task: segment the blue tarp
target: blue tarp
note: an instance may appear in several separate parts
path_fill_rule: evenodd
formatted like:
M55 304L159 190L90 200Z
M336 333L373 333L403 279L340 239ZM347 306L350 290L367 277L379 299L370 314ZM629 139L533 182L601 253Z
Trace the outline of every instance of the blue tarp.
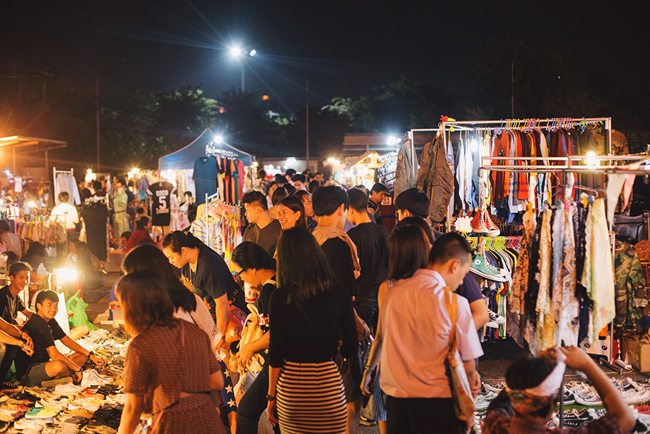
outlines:
M206 148L210 143L214 141L215 134L209 129L205 129L196 139L184 147L159 159L159 170L181 170L186 169L193 170L195 162L198 158L206 156ZM216 147L236 154L235 158L241 160L245 166L252 166L252 155L231 146L225 143L221 143L212 145Z

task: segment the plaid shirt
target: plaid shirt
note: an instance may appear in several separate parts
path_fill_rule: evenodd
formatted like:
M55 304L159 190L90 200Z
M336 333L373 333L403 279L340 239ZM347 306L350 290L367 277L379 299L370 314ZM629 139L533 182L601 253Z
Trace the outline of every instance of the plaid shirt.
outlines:
M607 415L597 420L590 422L582 427L572 428L552 429L541 423L522 418L516 415L511 418L499 410L489 412L485 419L482 431L483 434L622 434L621 428L613 415Z

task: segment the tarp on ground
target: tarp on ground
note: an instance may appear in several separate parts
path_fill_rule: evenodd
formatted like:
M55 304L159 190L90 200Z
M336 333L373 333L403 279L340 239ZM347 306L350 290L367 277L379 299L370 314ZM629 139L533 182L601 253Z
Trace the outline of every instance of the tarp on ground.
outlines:
M203 131L196 139L184 147L159 159L159 170L182 170L186 169L193 170L195 161L199 158L206 156L206 147L212 143L212 146L223 150L232 152L236 154L235 158L241 160L245 166L252 166L253 159L251 155L225 143L214 143L215 134L208 128Z

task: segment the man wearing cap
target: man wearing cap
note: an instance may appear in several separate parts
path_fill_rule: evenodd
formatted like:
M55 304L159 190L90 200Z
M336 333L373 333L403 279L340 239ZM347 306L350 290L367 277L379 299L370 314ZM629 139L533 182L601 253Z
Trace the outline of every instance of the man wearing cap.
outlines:
M529 354L521 357L512 364L506 373L506 388L492 402L488 408L482 432L486 434L521 434L525 433L538 434L552 433L573 434L601 434L629 433L636 424L635 417L623 398L609 379L592 359L582 350L574 346L566 348L552 348L540 353L540 357L534 357ZM608 413L600 419L593 421L582 427L553 430L547 428L547 423L552 417L566 367L585 373L596 389Z

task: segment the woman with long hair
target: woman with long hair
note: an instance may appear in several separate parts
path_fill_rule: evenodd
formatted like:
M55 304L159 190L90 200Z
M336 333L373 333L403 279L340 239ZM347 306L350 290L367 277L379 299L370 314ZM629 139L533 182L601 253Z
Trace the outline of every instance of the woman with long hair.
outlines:
M153 421L150 429L153 434L164 433L226 433L225 428L209 396L210 391L223 389L223 376L206 334L193 324L174 318L174 305L157 274L148 270L134 272L123 277L117 287L117 296L122 307L126 331L134 337L128 349L125 361L125 383L124 388L127 398L120 425L120 434L135 433L142 412L151 412Z
M386 294L395 284L399 280L412 277L416 271L427 266L429 253L431 246L428 235L423 227L405 224L396 226L388 239L389 267L388 281L381 283L378 294L378 305L380 312ZM385 395L380 388L380 366L377 370L372 391L370 386L372 371L369 367L379 363L382 339L382 323L378 320L377 329L372 347L364 370L361 388L366 397L372 395L371 411L367 414L369 419L377 421L381 434L385 434L387 430L386 420L387 416L385 405Z
M334 361L338 351L344 359L354 356L357 350L358 339L351 297L346 290L338 285L330 270L326 256L314 237L305 228L291 228L281 233L277 246L278 265L277 269L278 287L271 297L269 318L272 325L270 329L269 360L268 416L273 424L279 423L282 433L342 433L346 432L347 416L345 394L340 373ZM339 338L342 342L339 349Z
M153 244L153 239L151 238L150 233L152 226L151 221L148 217L144 216L134 222L136 228L130 236L125 244L124 251L127 252L134 248L138 245L145 239L151 241ZM115 234L116 237L122 234Z
M276 288L276 263L263 248L252 242L243 242L234 249L231 260L231 266L240 278L253 289L260 289L258 294L256 290L250 291L256 294L246 294L246 299L249 304L257 302L257 307L251 307L256 313L258 324L263 332L262 336L243 345L239 350L237 357L239 365L252 369L250 364L255 354L260 354L267 350L269 345L269 304L271 296ZM268 357L266 357L260 371L241 399L238 405L237 430L238 434L257 434L261 415L267 407L266 393L268 389L269 376Z
M295 196L287 196L278 203L277 218L281 225L283 230L284 230L294 227L300 227L307 228L307 223L304 205L301 199Z

